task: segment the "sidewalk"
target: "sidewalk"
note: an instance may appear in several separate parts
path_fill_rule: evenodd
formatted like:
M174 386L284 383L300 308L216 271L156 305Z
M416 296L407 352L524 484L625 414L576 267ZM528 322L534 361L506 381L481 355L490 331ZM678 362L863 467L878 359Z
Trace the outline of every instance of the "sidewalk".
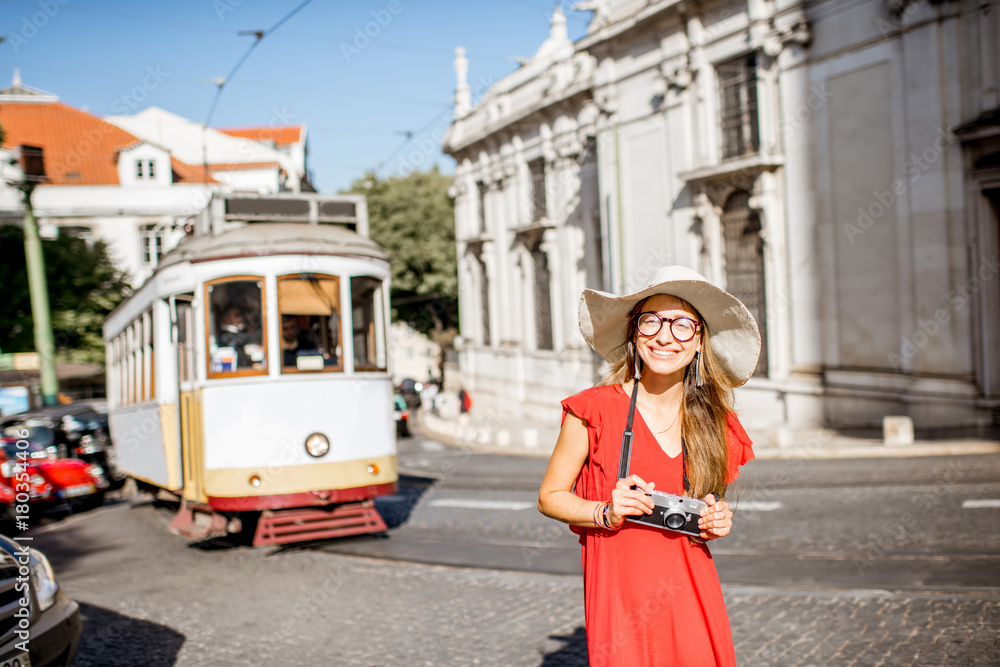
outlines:
M769 433L747 429L751 439L757 444L754 449L758 460L913 457L926 456L945 456L1000 453L1000 439L957 438L951 439L915 440L912 445L888 446L881 439L850 436L828 429L819 429L792 433L784 439L795 444L787 446L770 445L772 438ZM422 409L415 412L415 425L426 436L450 445L491 453L548 457L557 439L559 430L558 424L542 424L523 421L513 424L488 415L479 414L473 409L470 413L451 420Z

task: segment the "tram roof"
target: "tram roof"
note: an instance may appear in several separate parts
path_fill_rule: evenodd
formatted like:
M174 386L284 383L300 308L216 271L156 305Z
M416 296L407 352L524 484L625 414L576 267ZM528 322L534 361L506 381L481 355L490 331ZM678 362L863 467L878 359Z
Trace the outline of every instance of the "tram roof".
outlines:
M184 262L195 262L238 257L295 254L313 254L363 257L388 261L389 257L387 251L370 239L336 224L278 223L252 223L220 234L190 237L185 239L159 261L157 270Z

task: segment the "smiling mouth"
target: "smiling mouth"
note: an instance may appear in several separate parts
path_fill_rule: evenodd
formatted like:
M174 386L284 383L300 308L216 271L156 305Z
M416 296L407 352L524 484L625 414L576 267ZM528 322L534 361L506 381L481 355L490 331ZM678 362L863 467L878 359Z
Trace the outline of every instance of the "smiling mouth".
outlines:
M658 350L650 350L650 352L653 356L663 358L667 358L672 357L677 355L678 353L674 351Z

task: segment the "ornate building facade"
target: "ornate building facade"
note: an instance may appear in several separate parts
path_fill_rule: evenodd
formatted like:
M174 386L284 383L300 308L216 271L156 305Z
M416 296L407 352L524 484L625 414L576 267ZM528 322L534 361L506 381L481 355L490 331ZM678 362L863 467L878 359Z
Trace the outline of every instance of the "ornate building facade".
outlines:
M560 399L595 382L601 368L577 330L577 302L585 286L623 294L641 288L657 266L674 263L691 266L744 301L758 320L765 345L754 377L737 394L741 415L757 436L780 446L810 428L878 428L885 415L909 415L919 429L985 426L996 421L1000 404L1000 222L1000 22L994 7L969 1L873 0L694 2L671 0L604 0L576 5L594 12L587 36L571 43L560 9L553 16L551 33L534 57L472 104L464 77L467 64L459 52L456 115L444 147L457 161L455 187L463 336L460 364L465 384L502 416L558 423Z

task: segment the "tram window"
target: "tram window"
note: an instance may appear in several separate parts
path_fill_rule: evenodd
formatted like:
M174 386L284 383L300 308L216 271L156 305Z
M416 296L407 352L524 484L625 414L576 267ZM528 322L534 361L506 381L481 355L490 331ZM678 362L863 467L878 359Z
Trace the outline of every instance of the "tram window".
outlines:
M386 334L384 318L382 282L378 279L369 277L353 277L351 281L353 340L355 371L369 371L386 370Z
M318 371L342 371L340 320L340 282L338 277L313 274L298 274L278 277L278 308L280 315L280 338L282 354L282 373Z
M250 375L267 373L266 340L262 304L263 280L254 279L226 279L208 284L206 288L208 345L209 355L209 377L229 376L233 374Z

